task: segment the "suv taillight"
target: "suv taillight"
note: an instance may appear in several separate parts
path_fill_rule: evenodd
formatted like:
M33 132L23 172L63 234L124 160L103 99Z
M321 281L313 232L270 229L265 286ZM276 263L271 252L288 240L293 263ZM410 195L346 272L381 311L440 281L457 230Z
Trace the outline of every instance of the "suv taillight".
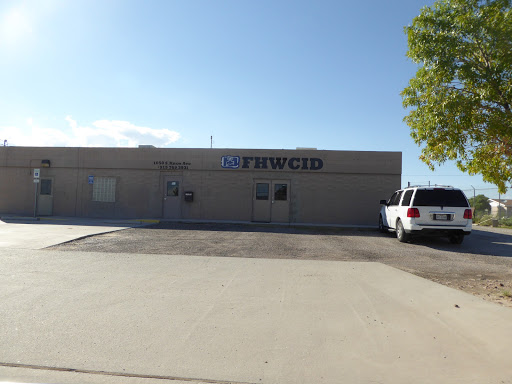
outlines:
M407 215L407 217L412 218L418 218L420 217L420 213L418 209L416 208L408 208Z
M472 219L472 210L470 209L466 209L464 213L464 219Z

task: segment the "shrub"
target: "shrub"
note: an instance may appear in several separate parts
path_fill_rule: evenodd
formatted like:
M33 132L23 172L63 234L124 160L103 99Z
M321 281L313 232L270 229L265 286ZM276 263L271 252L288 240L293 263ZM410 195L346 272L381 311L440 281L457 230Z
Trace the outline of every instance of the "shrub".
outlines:
M492 220L494 217L490 215L484 215L477 218L475 218L474 223L477 224L484 226L488 226L492 225Z

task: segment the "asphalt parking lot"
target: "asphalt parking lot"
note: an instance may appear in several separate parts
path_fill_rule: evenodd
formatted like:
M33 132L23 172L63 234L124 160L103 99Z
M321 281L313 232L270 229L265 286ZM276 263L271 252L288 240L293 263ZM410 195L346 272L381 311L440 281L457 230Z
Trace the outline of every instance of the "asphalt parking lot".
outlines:
M443 238L416 238L412 242L404 244L397 241L393 233L381 234L374 230L353 230L330 228L297 228L273 226L222 224L194 224L163 222L149 227L128 229L91 237L56 246L49 249L98 252L208 256L283 259L379 262L506 306L512 307L512 230L499 228L475 227L472 234L466 237L462 245L455 245Z

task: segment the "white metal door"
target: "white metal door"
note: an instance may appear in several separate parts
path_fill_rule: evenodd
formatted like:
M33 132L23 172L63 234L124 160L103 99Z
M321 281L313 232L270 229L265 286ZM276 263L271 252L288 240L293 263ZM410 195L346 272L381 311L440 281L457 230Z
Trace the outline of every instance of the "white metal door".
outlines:
M254 180L253 189L253 221L262 222L270 222L271 218L271 180Z
M53 178L41 178L39 183L39 191L37 201L38 201L37 206L37 215L42 216L49 216L53 215Z
M271 222L279 222L277 223L289 222L290 200L290 184L289 180L272 180L272 191Z
M182 176L164 176L163 195L163 217L167 219L178 219L182 218L181 206L182 196Z

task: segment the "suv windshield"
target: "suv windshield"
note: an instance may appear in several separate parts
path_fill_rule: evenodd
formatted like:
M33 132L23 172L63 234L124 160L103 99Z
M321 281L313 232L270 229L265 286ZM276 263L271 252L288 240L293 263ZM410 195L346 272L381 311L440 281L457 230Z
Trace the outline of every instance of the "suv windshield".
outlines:
M448 190L440 189L428 190L424 190L418 189L415 196L414 200L413 205L418 206L439 206L462 207L468 207L468 203L463 193L459 190Z

